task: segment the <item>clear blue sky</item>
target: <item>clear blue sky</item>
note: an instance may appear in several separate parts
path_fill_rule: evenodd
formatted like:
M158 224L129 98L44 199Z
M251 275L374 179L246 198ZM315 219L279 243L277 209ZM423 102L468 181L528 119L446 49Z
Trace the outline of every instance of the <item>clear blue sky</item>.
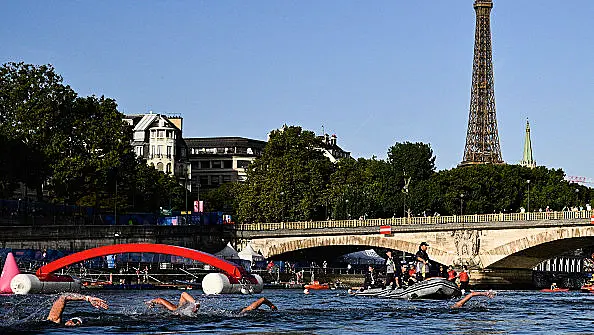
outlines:
M239 136L265 140L268 132L286 123L308 129L338 135L338 143L355 157L386 157L387 149L396 142L420 141L432 144L439 170L455 167L462 159L468 119L475 17L472 0L380 1L308 1L23 1L6 1L0 13L0 62L51 63L79 95L103 95L116 99L122 112L130 114L152 112L184 115L184 137ZM568 174L594 178L594 108L594 0L541 0L537 1L495 0L492 16L496 105L503 160L514 164L521 160L526 117L530 118L534 156L539 165L564 169Z

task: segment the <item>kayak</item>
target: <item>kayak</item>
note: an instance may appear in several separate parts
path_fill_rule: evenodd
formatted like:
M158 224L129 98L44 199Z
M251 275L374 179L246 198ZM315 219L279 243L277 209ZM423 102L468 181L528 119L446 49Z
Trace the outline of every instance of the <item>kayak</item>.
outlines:
M547 293L556 292L567 292L570 290L567 288L557 288L555 289L541 289L540 292L549 292Z
M329 288L329 284L326 283L322 284L316 281L315 280L313 283L305 285L304 286L305 289L316 290L330 289Z
M399 299L448 299L461 296L461 291L457 285L446 279L437 277L435 278L429 278L423 281L418 282L405 288L398 288L393 290L390 288L374 288L356 291L352 293L357 296L364 296Z
M581 287L581 291L584 292L594 292L594 285L590 284L586 284Z

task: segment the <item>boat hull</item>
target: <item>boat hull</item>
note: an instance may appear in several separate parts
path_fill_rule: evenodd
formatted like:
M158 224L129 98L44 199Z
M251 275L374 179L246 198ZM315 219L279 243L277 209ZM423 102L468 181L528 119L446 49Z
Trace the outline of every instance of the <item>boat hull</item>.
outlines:
M357 291L352 294L359 296L368 296L384 298L399 299L406 299L410 300L419 299L440 299L440 300L453 298L461 296L461 292L456 284L442 278L429 278L429 279L416 283L406 288L395 289L387 288L386 289L378 288L369 289L362 291Z

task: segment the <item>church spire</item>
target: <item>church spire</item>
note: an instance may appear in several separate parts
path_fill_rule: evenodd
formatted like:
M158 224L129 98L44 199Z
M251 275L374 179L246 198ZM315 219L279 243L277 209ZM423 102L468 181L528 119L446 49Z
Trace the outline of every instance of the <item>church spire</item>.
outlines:
M520 163L521 166L524 166L532 168L536 167L536 163L533 157L531 142L530 131L530 127L528 119L527 118L525 140L522 160Z

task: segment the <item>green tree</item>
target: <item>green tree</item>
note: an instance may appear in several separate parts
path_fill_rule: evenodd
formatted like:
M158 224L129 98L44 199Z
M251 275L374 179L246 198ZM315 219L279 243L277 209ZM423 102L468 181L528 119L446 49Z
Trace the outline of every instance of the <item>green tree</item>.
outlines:
M54 68L50 65L35 66L23 63L8 63L0 67L0 133L9 139L20 141L31 151L41 156L28 162L31 163L24 166L26 178L24 180L27 186L37 190L38 198L41 198L42 185L51 175L50 163L63 153L60 150L61 145L68 137L69 128L67 120L76 94L70 87L62 83L62 77L55 73Z
M395 192L392 201L395 207L399 207L396 213L404 213L405 207L407 211L414 215L418 212L428 210L428 201L425 195L427 188L422 181L428 181L435 172L435 157L430 145L419 142L415 143L407 142L403 143L397 143L388 149L388 157L387 161L391 167L390 178L394 189L402 191L398 193Z
M254 161L248 168L246 183L241 189L238 212L241 221L246 222L269 221L295 221L322 218L324 214L325 193L333 166L329 159L325 157L321 150L322 144L312 131L304 131L301 127L291 126L285 126L281 129L271 132L262 156Z

